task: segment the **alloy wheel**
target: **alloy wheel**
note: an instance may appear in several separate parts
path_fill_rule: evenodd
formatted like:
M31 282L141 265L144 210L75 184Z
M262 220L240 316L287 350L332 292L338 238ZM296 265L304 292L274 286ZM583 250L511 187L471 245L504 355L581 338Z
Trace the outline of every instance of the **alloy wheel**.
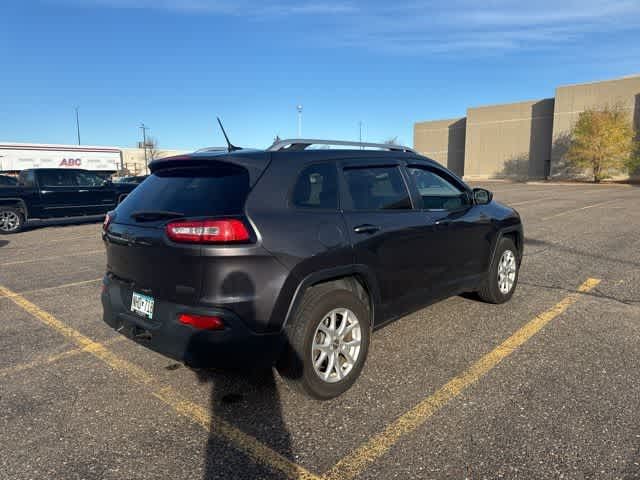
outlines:
M10 232L16 230L20 223L20 219L17 213L10 211L2 211L0 214L0 230L6 232Z
M320 379L328 383L333 383L341 381L351 372L359 357L361 349L362 332L358 317L350 310L345 308L333 309L324 316L315 331L311 352L311 358L315 372Z
M498 266L498 285L500 292L504 295L508 294L513 288L515 281L517 268L515 254L510 250L505 250L500 259Z

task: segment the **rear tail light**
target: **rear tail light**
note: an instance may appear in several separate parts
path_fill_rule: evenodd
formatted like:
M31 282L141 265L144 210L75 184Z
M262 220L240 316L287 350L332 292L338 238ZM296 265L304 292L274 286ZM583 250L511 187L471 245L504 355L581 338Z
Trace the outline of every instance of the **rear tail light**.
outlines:
M105 232L107 231L111 222L113 218L113 214L110 212L108 212L105 216L102 227Z
M166 227L166 233L171 240L182 243L230 243L245 242L250 239L249 233L243 222L235 219L227 219L225 220L176 221L169 223Z
M180 314L178 318L180 323L192 326L198 329L215 330L219 330L224 328L224 324L221 318L214 316L210 316L190 314L186 314L182 313L184 314Z

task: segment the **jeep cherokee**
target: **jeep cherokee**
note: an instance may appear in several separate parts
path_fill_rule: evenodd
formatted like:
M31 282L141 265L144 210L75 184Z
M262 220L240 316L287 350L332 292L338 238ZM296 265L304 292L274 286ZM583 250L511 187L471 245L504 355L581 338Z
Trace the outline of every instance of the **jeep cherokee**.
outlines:
M105 322L135 340L170 357L198 367L275 364L283 377L313 398L328 399L343 393L354 383L364 366L373 330L436 300L465 292L475 292L486 302L502 303L510 299L516 287L523 248L523 230L518 212L493 200L490 191L470 187L448 169L406 147L319 140L284 140L263 151L203 151L151 162L151 175L106 217L102 232L108 258L102 296ZM308 149L312 144L339 145L341 149Z

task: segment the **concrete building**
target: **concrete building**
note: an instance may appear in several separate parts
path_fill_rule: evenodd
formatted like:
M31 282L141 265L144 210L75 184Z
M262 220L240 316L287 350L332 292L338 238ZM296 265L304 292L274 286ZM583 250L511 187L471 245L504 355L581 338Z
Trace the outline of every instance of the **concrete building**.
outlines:
M416 123L414 127L414 148L442 164L457 174L462 175L464 170L465 152L466 118L458 118L438 121Z
M471 108L467 109L467 127L465 149L464 175L470 178L481 177L512 178L516 179L531 178L540 178L545 176L545 165L550 155L554 102L553 98L547 99L500 105Z
M613 80L557 87L555 98L551 98L508 104L468 108L465 118L419 122L414 125L414 148L467 178L507 178L519 180L553 177L559 178L582 176L583 172L574 171L564 161L563 156L567 149L569 133L579 114L588 108L597 108L617 104L629 112L629 120L640 131L640 76L632 76Z
M115 172L123 170L131 175L138 175L147 173L144 148L124 148L109 146L68 145L58 144L43 144L4 142L0 142L0 172L18 172L23 169L34 168L79 168L103 172ZM151 151L147 149L147 160L187 153L187 151L158 149Z

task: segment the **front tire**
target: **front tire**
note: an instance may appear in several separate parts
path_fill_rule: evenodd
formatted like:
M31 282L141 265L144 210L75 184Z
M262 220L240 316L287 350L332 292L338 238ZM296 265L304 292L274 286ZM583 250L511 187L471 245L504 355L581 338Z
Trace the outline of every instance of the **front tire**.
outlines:
M20 209L12 207L0 207L0 234L8 234L17 233L21 231L24 225L25 221L24 215Z
M512 296L516 288L518 279L519 271L518 251L512 239L507 237L502 237L499 241L492 263L489 269L488 275L483 284L478 291L480 298L488 303L499 304L507 302Z
M277 365L280 374L295 388L315 399L324 400L336 397L347 391L355 382L362 370L368 353L371 325L368 307L351 291L323 285L310 289L305 295L296 315L286 327L288 345Z

